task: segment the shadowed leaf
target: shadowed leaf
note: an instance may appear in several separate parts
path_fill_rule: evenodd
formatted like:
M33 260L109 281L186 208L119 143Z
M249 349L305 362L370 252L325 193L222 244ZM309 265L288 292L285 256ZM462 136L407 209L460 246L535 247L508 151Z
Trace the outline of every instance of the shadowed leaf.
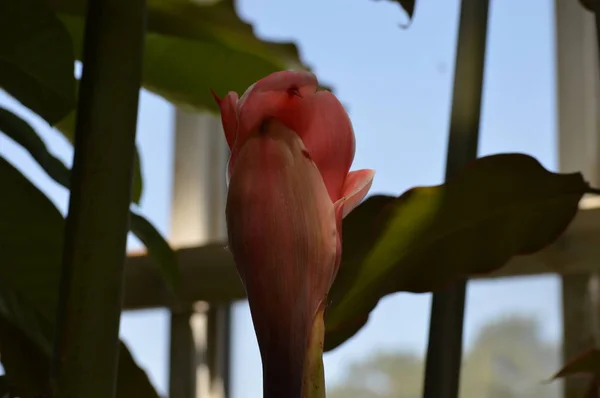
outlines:
M117 391L116 398L129 398L133 397L148 398L159 398L158 394L152 385L145 371L137 365L135 360L131 354L131 352L123 342L120 342L119 355L119 363L118 367L119 371L117 382Z
M414 12L416 0L387 0L393 2L398 3L401 7L407 14L410 20L411 19L412 19Z
M600 384L597 379L593 379L589 382L588 389L584 398L599 398L600 396Z
M580 0L580 4L586 9L589 11L594 12L594 1L592 0Z
M4 108L0 107L0 131L24 148L37 162L53 180L65 187L69 187L70 173L69 169L57 158L50 153L44 142L38 135L36 131L26 122L15 114Z
M162 275L172 293L177 294L180 288L180 276L178 266L177 256L175 252L166 241L159 232L148 220L132 211L130 211L130 229L142 242L147 247L149 255L155 259L161 269Z
M6 397L7 393L8 395L10 391L9 385L7 380L6 375L0 375L0 397Z
M0 1L0 88L5 90L24 105L39 115L52 125L66 116L75 106L74 55L70 36L53 11L41 0Z
M592 348L570 359L551 379L555 379L560 378L577 375L588 375L596 378L600 378L600 350L596 348Z
M66 188L70 188L70 170L57 158L51 154L43 141L28 123L9 111L0 107L0 131L22 146L40 165L52 179ZM162 236L148 220L130 210L130 229L142 242L147 248L150 255L156 259L164 278L172 292L178 291L179 275L176 254Z
M490 272L499 268L515 255L534 253L557 239L573 219L582 195L590 190L580 174L555 174L544 169L534 158L521 154L502 154L477 159L444 185L414 188L397 198L386 196L375 196L368 199L347 217L343 225L343 238L344 244L342 264L329 296L330 304L326 316L326 350L332 349L355 333L357 323L365 321L369 313L383 296L396 292L430 292L444 287L463 277Z
M6 382L14 396L25 398L36 398L46 396L50 396L51 388L49 382L49 358L38 345L33 342L24 332L0 316L0 350L2 357L2 364L6 373Z
M0 266L1 289L4 294L0 301L0 350L2 354L2 362L15 388L23 391L23 398L29 398L24 391L42 391L46 389L47 378L39 376L48 374L50 349L54 336L58 297L64 229L64 218L48 198L7 161L0 156L0 180L9 188L2 191L0 195ZM118 390L117 397L124 398L134 396L142 398L158 398L157 394L145 374L132 359L123 344L119 358ZM10 298L7 292L20 300ZM40 329L44 335L39 339ZM35 340L28 337L35 336Z

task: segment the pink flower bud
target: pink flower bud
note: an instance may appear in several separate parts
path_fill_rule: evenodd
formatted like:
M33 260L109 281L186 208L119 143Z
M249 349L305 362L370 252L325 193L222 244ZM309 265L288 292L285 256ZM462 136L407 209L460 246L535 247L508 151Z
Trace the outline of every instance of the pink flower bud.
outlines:
M349 117L336 97L328 91L319 91L316 77L309 72L284 71L271 74L252 85L240 98L232 91L222 100L215 96L220 106L223 126L231 154L228 168L229 186L226 213L229 243L237 268L246 290L262 359L264 398L301 398L303 371L310 334L316 315L323 306L338 269L341 257L341 219L358 205L370 188L374 174L373 170L349 171L355 153L355 138Z

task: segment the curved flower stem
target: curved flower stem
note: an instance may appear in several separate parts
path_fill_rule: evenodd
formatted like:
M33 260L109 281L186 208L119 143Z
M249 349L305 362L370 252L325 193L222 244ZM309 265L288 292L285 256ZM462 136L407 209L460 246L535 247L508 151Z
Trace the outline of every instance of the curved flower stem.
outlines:
M323 305L316 315L313 325L312 331L309 342L304 368L303 377L302 398L325 398L326 394L326 389L325 385L323 360L324 334L325 329L324 324L324 307Z

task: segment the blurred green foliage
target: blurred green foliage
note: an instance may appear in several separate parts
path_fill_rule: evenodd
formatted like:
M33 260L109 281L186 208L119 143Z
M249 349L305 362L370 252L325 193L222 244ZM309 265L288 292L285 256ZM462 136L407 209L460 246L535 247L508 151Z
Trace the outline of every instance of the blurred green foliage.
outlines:
M50 201L13 166L0 158L0 180L6 188L0 196L0 276L0 342L3 363L11 386L26 398L47 390L47 374L54 327L64 225L64 219ZM305 68L299 58L296 46L290 43L270 43L256 37L251 26L238 17L232 0L205 2L182 0L150 0L142 86L179 106L197 110L217 111L210 89L223 93L229 90L243 91L259 78L281 69ZM71 143L74 139L77 84L74 73L74 61L81 58L86 0L23 0L0 3L0 87L60 131ZM69 187L69 171L62 162L49 152L44 142L26 122L5 108L0 110L0 130L24 148L57 183ZM131 212L131 227L160 265L167 283L176 294L178 280L177 259L166 241L144 217ZM156 392L124 346L119 369L119 397L156 398ZM139 156L136 154L133 201L138 204L142 194L142 173ZM17 337L21 340L19 344L12 344Z

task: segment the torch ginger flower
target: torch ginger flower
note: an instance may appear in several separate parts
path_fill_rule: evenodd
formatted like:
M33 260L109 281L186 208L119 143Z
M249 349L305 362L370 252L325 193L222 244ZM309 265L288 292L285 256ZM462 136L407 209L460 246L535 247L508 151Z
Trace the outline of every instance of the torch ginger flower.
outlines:
M318 81L312 73L297 71L283 71L271 74L248 88L241 98L234 92L230 92L222 99L213 94L220 107L223 127L231 154L228 166L229 183L226 212L229 246L246 290L262 360L264 398L304 398L312 394L303 375L309 372L307 354L310 346L323 341L323 328L314 326L322 323L327 296L338 269L341 257L341 219L358 205L370 188L374 174L373 170L349 171L355 152L355 139L350 119L338 99L329 91L318 91Z

